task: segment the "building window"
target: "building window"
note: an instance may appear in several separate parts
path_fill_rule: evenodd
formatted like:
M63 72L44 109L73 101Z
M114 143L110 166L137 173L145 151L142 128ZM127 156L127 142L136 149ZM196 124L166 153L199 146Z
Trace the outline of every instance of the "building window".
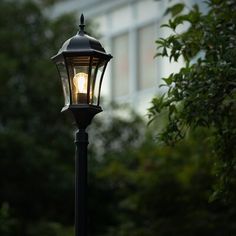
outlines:
M113 96L118 97L116 96L121 96L128 95L129 91L129 63L128 58L129 60L128 45L128 33L127 33L113 38L113 55L115 55L113 59Z
M156 48L155 41L156 40L155 29L156 29L154 24L153 24L143 27L138 30L138 89L141 90L151 88L155 86L156 84L157 74L156 69L156 61L154 58Z

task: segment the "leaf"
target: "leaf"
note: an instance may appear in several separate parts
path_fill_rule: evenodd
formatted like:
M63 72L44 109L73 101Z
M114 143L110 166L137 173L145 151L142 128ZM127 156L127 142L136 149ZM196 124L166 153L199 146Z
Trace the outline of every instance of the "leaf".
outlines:
M173 81L172 76L171 76L167 78L163 78L163 79L167 85L171 85Z
M156 53L154 56L154 58L162 56L162 53Z
M170 28L169 24L163 24L159 27L164 28L165 27Z
M177 112L176 106L173 104L172 103L169 107L169 111L170 115L176 112Z
M162 56L168 56L167 50L165 46L163 49Z
M170 13L171 13L172 17L174 17L182 12L185 6L183 3L178 3L180 4L176 4L168 8L167 9L165 13L163 14L166 15Z

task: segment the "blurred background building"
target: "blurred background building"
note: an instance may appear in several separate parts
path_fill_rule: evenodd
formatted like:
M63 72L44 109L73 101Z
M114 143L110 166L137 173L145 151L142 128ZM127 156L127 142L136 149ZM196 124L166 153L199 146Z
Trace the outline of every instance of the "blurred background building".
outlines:
M78 20L81 13L84 13L85 19L93 21L96 27L95 31L100 35L100 40L107 51L114 55L105 76L103 86L102 95L109 100L129 104L137 111L145 114L147 109L150 105L150 101L155 94L161 93L159 86L161 82L161 78L166 76L171 73L178 71L181 63L171 63L167 60L154 57L156 53L156 47L155 40L160 37L164 37L169 33L167 28L160 28L161 25L167 22L168 17L164 17L164 13L169 4L173 5L177 1L170 1L164 0L160 1L156 0L68 0L64 2L58 3L54 9L53 14L58 15L67 12L75 12L78 16ZM191 6L196 0L186 0L187 5Z

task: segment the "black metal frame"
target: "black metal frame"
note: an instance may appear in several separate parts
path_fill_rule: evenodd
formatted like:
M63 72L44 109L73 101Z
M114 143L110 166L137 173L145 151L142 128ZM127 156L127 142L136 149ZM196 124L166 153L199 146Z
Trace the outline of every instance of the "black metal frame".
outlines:
M71 105L63 107L62 112L65 111L70 111L73 115L76 122L78 128L81 129L86 129L88 125L90 125L92 120L95 115L101 112L102 112L102 108L99 106L90 105L84 104L86 105Z

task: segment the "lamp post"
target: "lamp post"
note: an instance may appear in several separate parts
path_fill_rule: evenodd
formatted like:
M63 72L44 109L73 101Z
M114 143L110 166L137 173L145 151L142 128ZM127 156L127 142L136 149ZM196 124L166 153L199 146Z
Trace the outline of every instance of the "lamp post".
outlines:
M65 101L65 105L62 109L62 111L70 111L74 116L78 129L75 135L75 143L76 147L75 156L75 236L87 236L87 156L88 134L86 133L86 129L96 114L102 111L100 104L100 96L103 77L106 69L107 64L112 57L111 55L106 53L99 41L86 34L83 13L80 18L80 30L76 35L64 42L64 44L56 55L51 58L56 65L61 79Z

